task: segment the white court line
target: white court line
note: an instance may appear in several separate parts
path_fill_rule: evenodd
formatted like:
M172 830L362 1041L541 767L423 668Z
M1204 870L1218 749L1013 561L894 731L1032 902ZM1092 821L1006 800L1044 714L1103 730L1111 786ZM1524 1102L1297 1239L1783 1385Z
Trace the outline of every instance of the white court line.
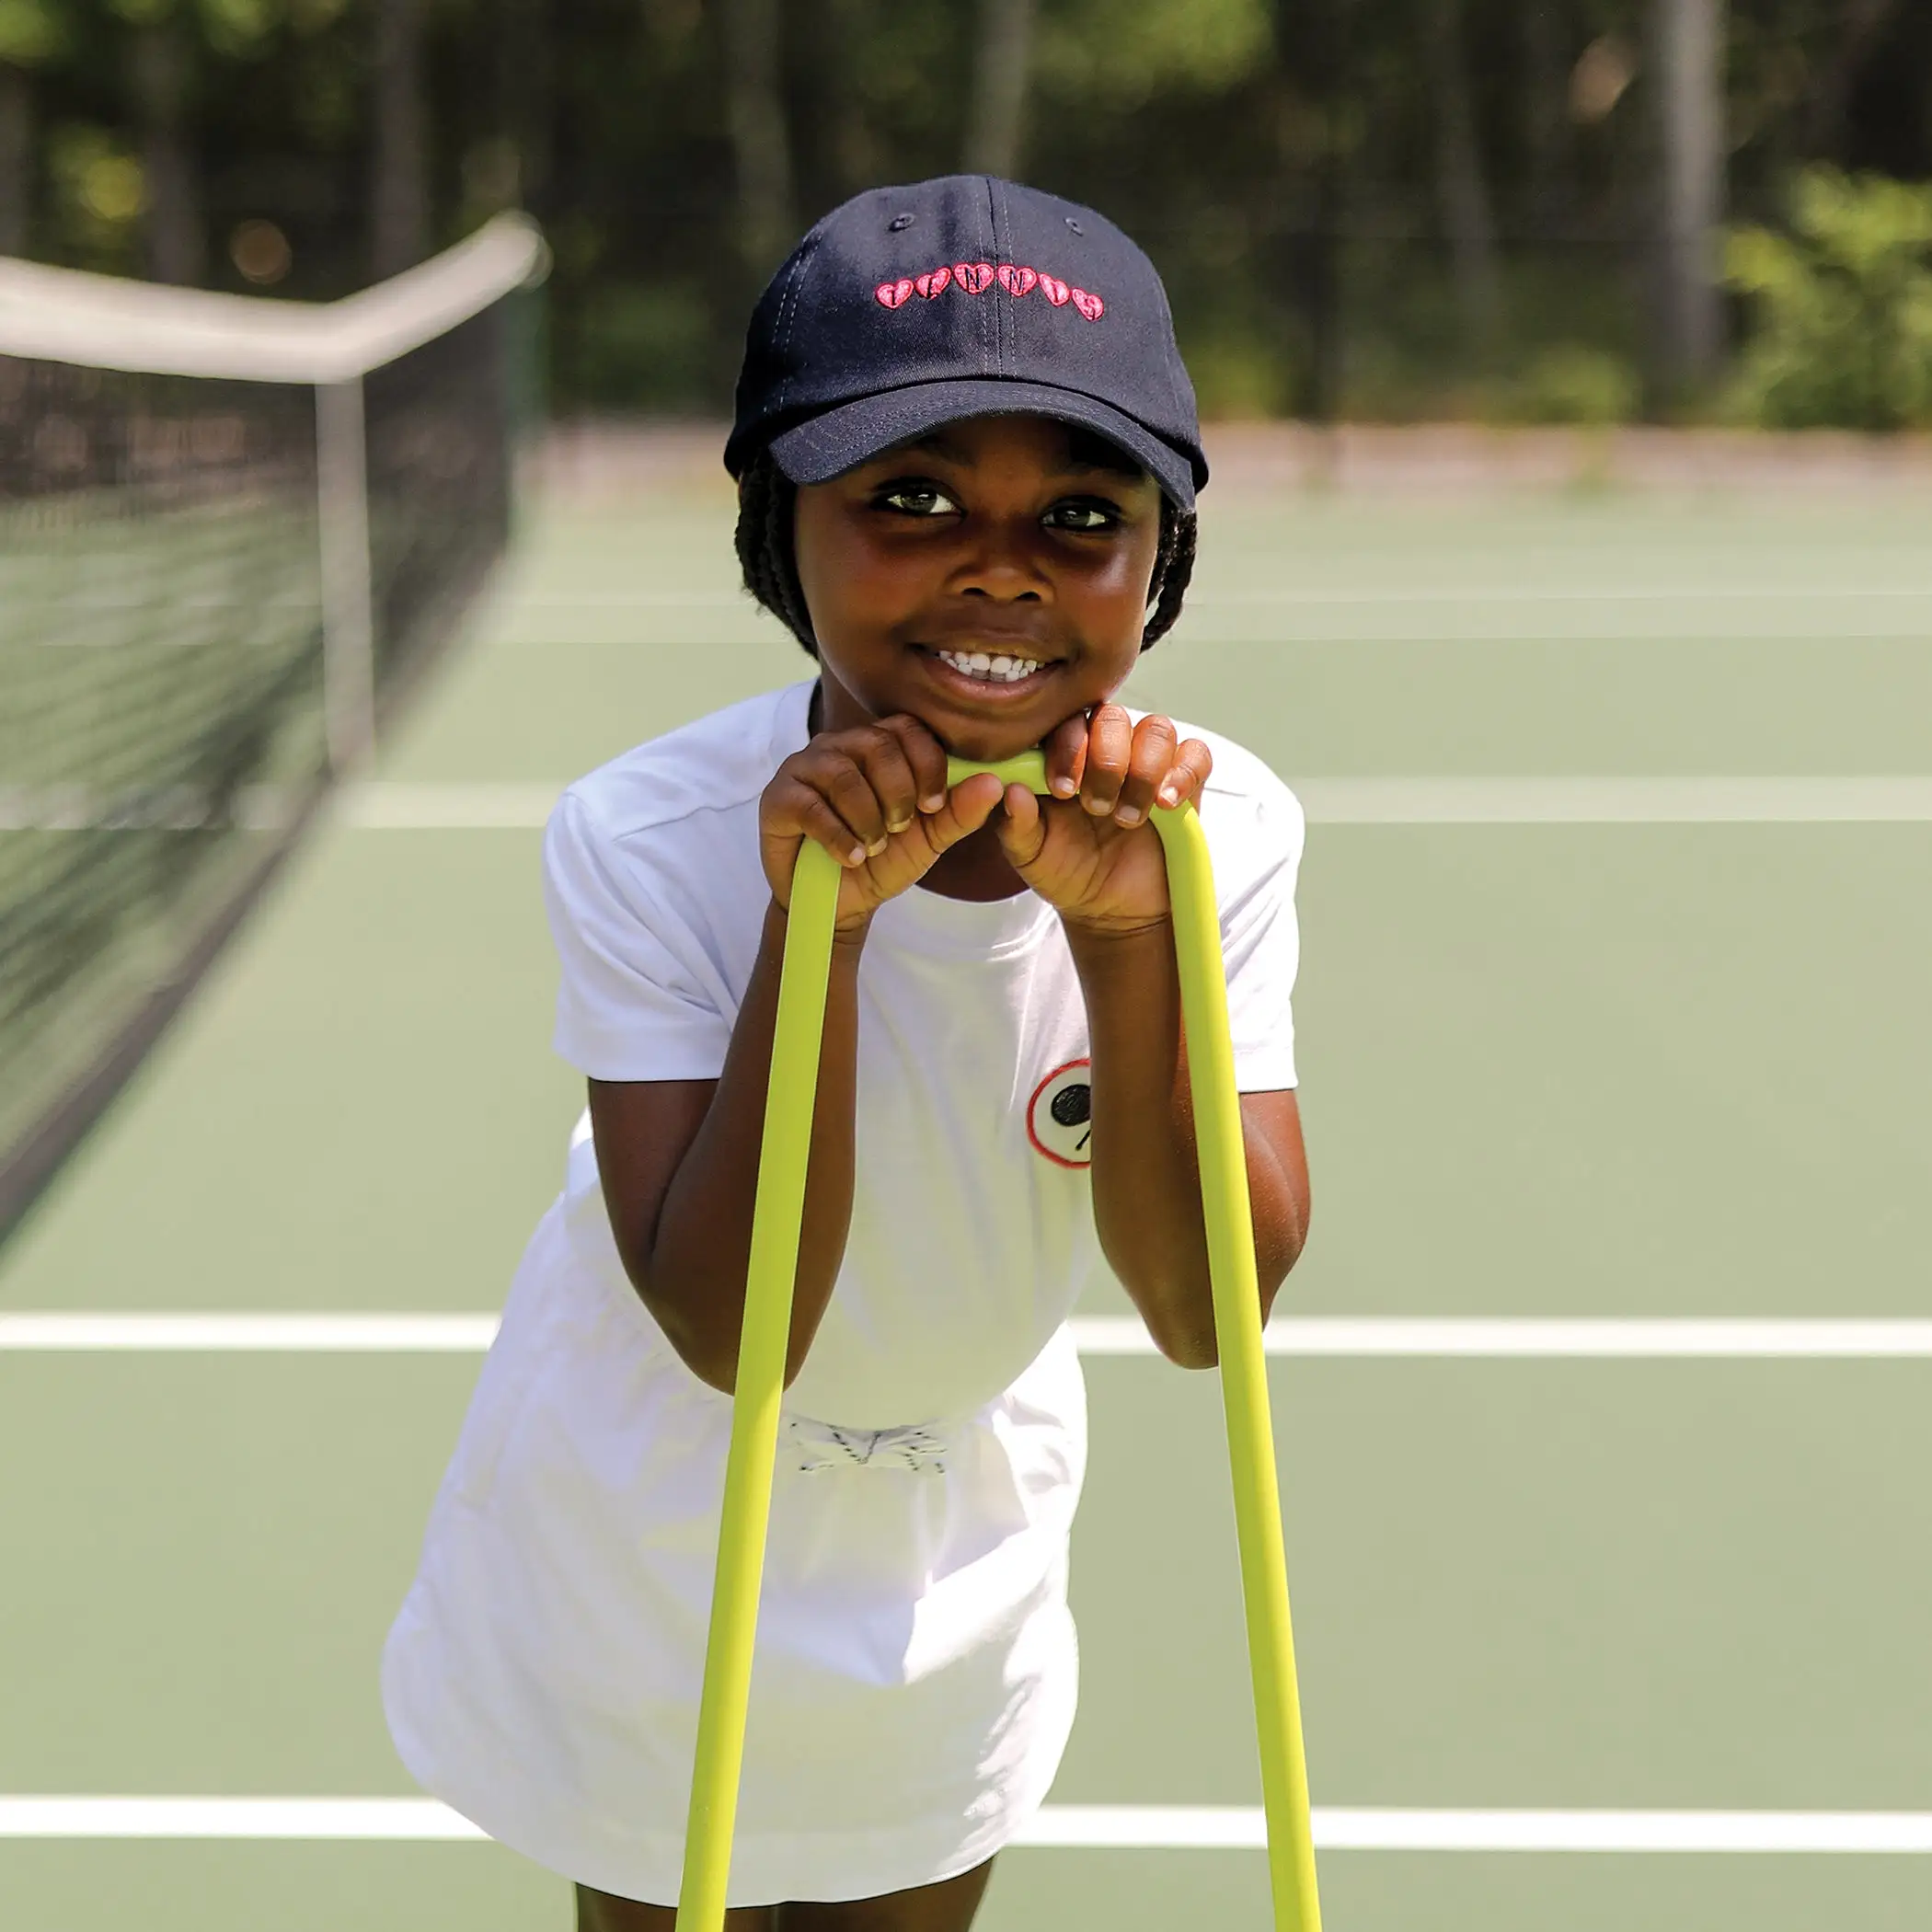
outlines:
M1894 823L1932 822L1932 776L1754 777L1315 777L1297 780L1294 787L1311 824L1384 824ZM423 783L374 780L343 793L335 807L339 822L362 830L524 830L543 827L561 788L545 783Z
M1322 1849L1414 1852L1766 1854L1932 1854L1932 1813L1418 1810L1315 1807L1312 1817L1316 1845ZM482 1832L447 1807L429 1799L0 1796L0 1839L185 1839L434 1842L483 1840ZM1259 1808L1192 1806L1049 1806L1019 1830L1018 1845L1043 1848L1262 1849L1266 1823Z
M1932 1359L1932 1320L1910 1319L1282 1317L1264 1329L1264 1348L1270 1355L1347 1358L1558 1359ZM490 1346L499 1317L489 1313L426 1314L91 1313L0 1311L0 1352L478 1353ZM1144 1325L1134 1317L1076 1317L1070 1325L1082 1355L1152 1357L1158 1353Z

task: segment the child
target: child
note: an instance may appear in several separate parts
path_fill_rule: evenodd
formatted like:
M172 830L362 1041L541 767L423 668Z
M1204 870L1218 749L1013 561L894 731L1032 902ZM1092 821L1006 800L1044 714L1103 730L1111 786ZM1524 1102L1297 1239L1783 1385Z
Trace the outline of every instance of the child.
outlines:
M1173 1361L1209 1367L1216 1359L1156 801L1197 800L1215 865L1264 1302L1299 1253L1308 1213L1289 1018L1302 819L1291 794L1249 753L1110 701L1181 604L1205 463L1161 283L1137 247L1089 210L995 179L955 178L862 194L819 223L770 285L753 316L726 462L739 480L745 582L819 661L816 680L741 704L632 751L570 788L546 834L546 894L563 968L556 1045L591 1083L565 1185L524 1256L385 1658L385 1702L398 1751L420 1780L502 1841L576 1880L580 1928L614 1932L673 1925L786 906L801 840L823 844L844 868L730 1886L730 1926L760 1932L965 1932L998 1851L1044 1800L1072 1725L1077 1658L1066 1598L1067 1538L1085 1466L1084 1385L1065 1319L1104 1256ZM1052 798L980 776L947 791L947 752L990 763L1043 743Z

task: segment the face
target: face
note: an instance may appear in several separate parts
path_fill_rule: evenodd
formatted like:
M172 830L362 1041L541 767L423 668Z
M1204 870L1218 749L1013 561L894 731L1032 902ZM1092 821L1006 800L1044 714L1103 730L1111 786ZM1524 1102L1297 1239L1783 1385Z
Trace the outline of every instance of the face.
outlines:
M1098 454L1062 425L1034 417L999 417L954 423L825 484L799 489L795 535L798 571L819 645L828 730L901 712L920 719L954 754L991 763L1037 744L1066 719L1112 696L1136 663L1159 536L1160 494L1152 477L1094 465Z

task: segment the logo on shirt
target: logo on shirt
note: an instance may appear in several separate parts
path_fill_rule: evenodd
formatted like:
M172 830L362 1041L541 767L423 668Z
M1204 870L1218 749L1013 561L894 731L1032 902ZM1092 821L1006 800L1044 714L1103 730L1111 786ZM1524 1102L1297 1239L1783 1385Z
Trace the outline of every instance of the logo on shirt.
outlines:
M1047 1075L1035 1089L1028 1108L1027 1131L1033 1147L1052 1163L1074 1169L1090 1166L1091 1116L1091 1060L1084 1058L1066 1064Z

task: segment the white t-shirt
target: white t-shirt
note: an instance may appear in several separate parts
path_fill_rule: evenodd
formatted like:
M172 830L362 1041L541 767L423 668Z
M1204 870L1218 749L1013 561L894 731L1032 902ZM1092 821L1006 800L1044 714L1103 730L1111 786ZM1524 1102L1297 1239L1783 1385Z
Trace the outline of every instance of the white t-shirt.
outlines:
M854 1208L837 1288L787 1406L828 1422L876 1429L969 1413L1007 1387L1071 1312L1098 1259L1087 1173L1087 1137L1077 1066L1089 1053L1086 1012L1071 956L1052 910L1029 891L994 903L955 901L915 888L879 909L860 967ZM546 836L546 879L551 923L564 967L554 1045L566 1061L603 1082L715 1078L721 1071L770 901L756 839L759 799L778 764L805 742L810 683L732 707L616 760L564 795ZM1183 727L1209 742L1216 763L1202 806L1221 905L1237 1085L1248 1092L1295 1085L1290 995L1298 960L1293 894L1304 829L1294 798L1256 758L1224 740Z
M914 889L880 910L860 963L855 1194L846 1253L829 1308L783 1411L730 1893L731 1904L874 1896L942 1880L992 1857L1045 1798L1072 1723L1078 1659L1065 1593L1067 1537L1085 1468L1085 1394L1065 1321L1099 1261L1088 1186L1086 1013L1058 919L1033 894L974 904ZM384 1700L398 1751L420 1781L500 1839L583 1884L666 1905L675 1900L730 1404L681 1363L622 1273L586 1129L580 1123L562 1190L527 1250L428 1529L420 1569L385 1650ZM604 1081L714 1078L720 1071L770 900L757 852L757 801L779 764L806 742L810 684L752 699L632 751L569 788L545 840L545 889L562 966L556 1044L582 1073ZM1217 876L1238 1085L1250 1091L1294 1085L1290 999L1297 956L1293 893L1304 825L1293 795L1248 753L1204 732L1216 763L1200 810Z

